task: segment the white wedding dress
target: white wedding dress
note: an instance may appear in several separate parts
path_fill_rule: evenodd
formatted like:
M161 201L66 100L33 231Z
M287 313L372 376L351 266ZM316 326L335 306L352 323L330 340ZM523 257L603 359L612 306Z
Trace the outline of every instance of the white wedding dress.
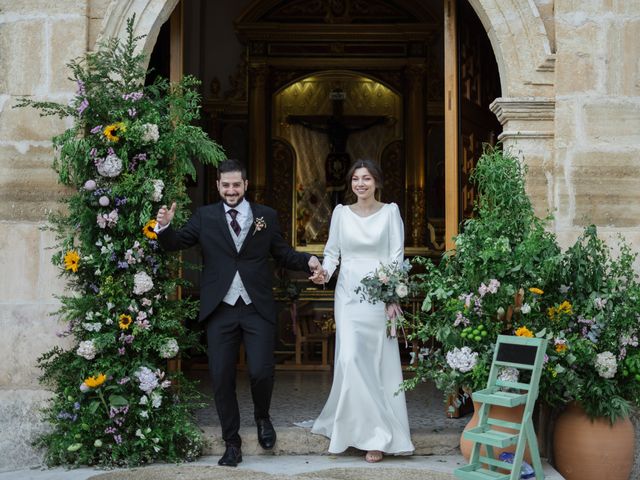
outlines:
M337 205L332 215L329 238L325 247L323 266L331 276L340 262L341 266L335 292L336 344L333 382L329 397L320 415L313 424L312 432L330 437L329 453L339 453L351 446L364 450L378 450L391 454L409 454L415 449L411 442L404 391L397 393L403 380L397 339L388 339L386 332L387 323L383 303L372 304L361 300L361 296L355 292L361 279L380 265L403 260L404 228L397 204L391 203L383 206L378 212L366 217L360 217L347 206Z

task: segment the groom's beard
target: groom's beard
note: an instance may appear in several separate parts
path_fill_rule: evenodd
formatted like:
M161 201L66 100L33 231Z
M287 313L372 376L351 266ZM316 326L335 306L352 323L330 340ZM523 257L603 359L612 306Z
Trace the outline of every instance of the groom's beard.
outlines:
M234 208L238 205L243 201L245 194L241 194L236 197L230 198L224 197L226 196L221 196L223 203L232 208Z

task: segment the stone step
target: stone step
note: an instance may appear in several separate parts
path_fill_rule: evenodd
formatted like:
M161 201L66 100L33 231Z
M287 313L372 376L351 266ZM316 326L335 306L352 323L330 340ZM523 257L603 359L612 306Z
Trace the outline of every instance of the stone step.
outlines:
M266 451L261 448L257 441L256 427L242 427L240 433L243 442L242 447L243 455L328 455L329 440L323 436L312 434L308 428L296 427L276 427L277 435L277 442L273 450ZM429 429L416 429L411 431L412 441L416 449L414 455L459 455L460 430L455 428L435 430ZM206 440L205 455L220 455L224 452L225 448L219 427L203 427L204 435ZM360 451L353 449L352 453L360 455Z

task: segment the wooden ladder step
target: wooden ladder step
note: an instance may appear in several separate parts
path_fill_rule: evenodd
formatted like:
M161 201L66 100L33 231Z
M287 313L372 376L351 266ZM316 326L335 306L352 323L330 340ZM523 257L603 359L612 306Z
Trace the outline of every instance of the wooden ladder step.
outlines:
M519 433L510 433L489 429L488 429L486 425L472 428L464 432L464 437L469 440L483 444L500 448L504 448L517 443L519 435Z
M454 470L454 475L461 480L510 480L510 474L506 474L501 472L489 470L483 467L479 464L470 464Z
M490 389L485 389L472 393L473 400L482 403L493 405L508 407L512 407L526 403L528 395L519 393L501 391L489 388Z

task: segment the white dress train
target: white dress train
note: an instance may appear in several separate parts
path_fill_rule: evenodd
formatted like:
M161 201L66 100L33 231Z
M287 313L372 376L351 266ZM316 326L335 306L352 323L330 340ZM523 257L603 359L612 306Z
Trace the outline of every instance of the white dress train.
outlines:
M330 437L329 453L339 453L351 446L364 450L378 450L391 454L408 454L415 450L411 440L404 392L397 392L403 379L397 340L387 338L386 318L383 303L372 304L361 300L360 295L355 293L361 279L380 265L403 260L404 228L397 204L391 203L385 205L375 213L366 217L359 216L347 206L337 205L332 215L329 238L325 247L323 266L331 276L340 262L341 264L335 295L336 344L333 382L329 397L321 413L314 423L311 432Z

